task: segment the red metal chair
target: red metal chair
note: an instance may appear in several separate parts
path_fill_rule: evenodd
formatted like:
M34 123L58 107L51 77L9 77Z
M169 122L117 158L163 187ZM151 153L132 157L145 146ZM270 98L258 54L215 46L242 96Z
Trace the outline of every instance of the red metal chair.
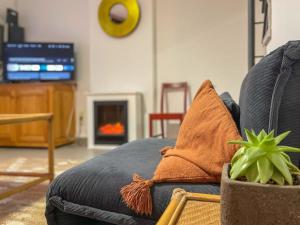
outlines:
M187 103L188 99L190 96L189 87L187 82L181 82L179 83L163 83L162 86L161 98L160 107L160 113L151 113L149 116L149 133L150 137L157 137L162 136L163 139L165 137L164 126L164 121L167 120L179 120L181 124L182 122L187 109ZM183 102L183 111L178 113L172 113L168 112L168 93L171 92L180 92L178 91L183 92L184 97ZM161 128L161 134L155 135L153 133L153 121L154 121L159 119ZM164 108L166 105L166 113L164 109Z

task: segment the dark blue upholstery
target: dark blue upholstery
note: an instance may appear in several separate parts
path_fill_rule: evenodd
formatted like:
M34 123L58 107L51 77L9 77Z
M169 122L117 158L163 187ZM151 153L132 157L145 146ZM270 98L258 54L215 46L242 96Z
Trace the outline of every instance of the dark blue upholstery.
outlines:
M131 182L133 173L137 172L142 176L146 178L151 178L156 167L161 159L160 150L162 147L175 144L175 140L157 139L146 139L132 142L121 146L115 150L99 156L65 172L57 177L51 184L47 198L47 203L46 216L49 225L62 225L69 224L70 220L74 219L71 215L93 219L89 221L82 219L86 225L99 225L94 221L101 221L121 225L140 225L155 224L165 209L169 202L173 189L178 188L182 188L187 191L204 193L219 194L219 184L195 184L171 183L157 184L151 189L154 207L152 216L148 217L135 215L122 201L120 194L121 187Z
M241 88L239 105L241 110L240 121L240 128L245 139L244 128L252 129L258 132L263 129L270 131L274 130L277 135L288 130L293 131L281 144L300 147L300 41L292 41L270 53L251 69L244 80ZM300 153L290 153L291 159L296 165L300 166Z
M239 130L240 124L240 108L238 104L233 100L231 96L228 92L225 92L220 95L220 96L222 100L226 106L227 108L230 112Z

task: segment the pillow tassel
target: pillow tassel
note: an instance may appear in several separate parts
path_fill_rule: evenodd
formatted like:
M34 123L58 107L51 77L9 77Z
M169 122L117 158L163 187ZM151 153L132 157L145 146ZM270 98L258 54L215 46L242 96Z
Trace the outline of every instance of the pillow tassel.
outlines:
M150 189L154 182L151 180L146 180L137 174L133 174L133 182L123 187L122 186L121 192L120 192L124 201L127 205L127 206L138 214L152 215L152 199Z

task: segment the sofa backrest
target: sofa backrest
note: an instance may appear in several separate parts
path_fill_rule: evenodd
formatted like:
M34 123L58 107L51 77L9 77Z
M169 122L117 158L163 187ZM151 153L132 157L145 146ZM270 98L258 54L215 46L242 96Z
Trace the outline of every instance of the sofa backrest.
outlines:
M293 132L286 138L282 144L300 148L300 41L291 41L275 50L266 56L249 71L243 82L241 87L239 104L240 106L240 126L243 138L245 138L244 128L252 129L258 132L263 129L267 131L274 130L276 135L288 130ZM296 153L290 154L292 160L296 165L300 166L300 154Z

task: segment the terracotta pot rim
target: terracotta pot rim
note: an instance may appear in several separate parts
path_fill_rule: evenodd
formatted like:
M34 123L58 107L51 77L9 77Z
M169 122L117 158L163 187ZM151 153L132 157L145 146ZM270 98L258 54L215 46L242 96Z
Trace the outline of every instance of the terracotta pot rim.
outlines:
M251 182L241 181L233 180L229 178L229 169L231 165L230 163L226 163L225 165L224 163L222 174L222 181L227 183L231 183L232 185L236 185L249 186L247 187L252 186L264 188L281 189L300 189L300 184L298 185L282 185L284 186L273 184L263 184ZM298 176L299 181L300 180L300 176Z

